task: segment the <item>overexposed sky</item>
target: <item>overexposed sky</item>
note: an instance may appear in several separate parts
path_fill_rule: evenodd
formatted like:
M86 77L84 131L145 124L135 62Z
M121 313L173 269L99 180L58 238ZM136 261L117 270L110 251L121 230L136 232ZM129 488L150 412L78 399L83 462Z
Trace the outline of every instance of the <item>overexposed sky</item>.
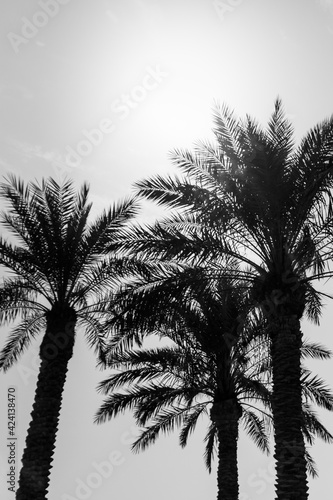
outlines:
M78 188L85 179L90 183L95 214L112 202L129 195L133 182L151 174L173 172L168 153L174 148L191 147L195 141L211 137L213 101L225 102L241 116L249 113L265 124L272 111L275 98L280 94L288 116L294 122L297 141L311 127L333 113L333 0L323 0L121 0L0 0L1 71L0 88L0 176L12 172L27 180L51 176L60 180L64 175L73 178ZM137 455L131 454L129 442L135 433L130 415L100 426L92 425L93 416L102 400L95 390L97 383L107 375L94 370L94 358L79 331L74 356L70 363L49 495L50 500L92 499L143 500L190 498L194 500L217 497L215 471L209 476L202 461L204 421L184 451L179 448L176 434L160 440L148 451ZM7 388L13 384L18 388L18 454L22 452L34 394L37 372L36 355L39 347L37 342L31 351L26 353L19 364L0 378L2 401L6 402ZM241 500L259 500L273 497L272 457L261 455L243 434L240 440L240 472ZM330 499L332 447L319 443L313 452L320 470L320 478L310 482L311 498ZM333 349L333 341L330 335L332 316L329 304L325 309L321 328L304 325L304 332ZM13 499L13 495L6 490L5 477L8 470L5 436L2 432L0 458L0 498ZM333 385L332 362L315 364L320 373ZM103 478L97 464L113 462L113 473ZM149 204L142 217L154 217L154 210ZM4 403L0 412L0 424L7 423ZM333 432L333 416L325 415L325 422ZM1 346L7 330L1 329Z

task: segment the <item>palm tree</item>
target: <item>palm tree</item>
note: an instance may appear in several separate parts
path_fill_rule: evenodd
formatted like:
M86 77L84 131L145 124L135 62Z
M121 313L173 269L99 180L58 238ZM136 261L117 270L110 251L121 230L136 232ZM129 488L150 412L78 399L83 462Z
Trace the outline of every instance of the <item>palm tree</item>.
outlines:
M200 268L176 267L166 273L163 269L125 289L113 311L118 313L111 321L118 334L112 338L105 363L114 373L99 385L99 390L110 395L98 411L96 421L100 423L128 409L133 409L138 425L146 427L134 445L134 449L144 449L155 441L160 432L167 432L177 426L181 426L180 445L185 445L200 416L209 413L211 421L206 437L205 461L209 471L215 442L218 450L218 499L238 500L237 444L240 421L250 436L263 451L268 451L267 421L270 417L270 370L268 346L269 337L264 334L264 323L254 316L245 317L244 311L248 309L247 291L241 281L231 280L220 271ZM305 372L302 384L307 397L322 395L315 400L319 404L333 411L333 397L320 380ZM316 433L329 442L333 438L316 418L308 403L303 403L303 431L310 443ZM172 345L148 349L132 349L131 344L132 337L141 344L145 335L151 332L172 340ZM329 356L328 352L318 346L309 345L304 347L306 354L324 358ZM311 472L316 473L310 458L308 462Z
M107 356L109 366L113 368L128 357L127 362L133 361L134 366L139 365L134 371L129 371L119 380L131 382L134 374L140 380L152 379L153 383L140 389L135 385L127 398L117 394L111 395L100 415L99 422L107 414L111 416L119 411L118 405L113 406L112 401L122 401L120 409L132 406L136 400L140 401L138 413L140 424L144 424L161 407L168 406L173 402L179 406L167 409L157 416L157 421L164 420L162 427L168 429L177 418L186 420L185 443L189 431L201 413L206 409L207 403L197 403L196 399L204 395L213 403L210 415L213 423L208 434L207 465L211 460L209 448L213 445L216 431L219 437L219 449L218 498L238 499L237 441L239 421L241 417L253 437L265 451L268 447L263 421L252 411L242 411L241 398L260 397L267 400L268 391L260 381L249 380L242 374L239 353L234 345L241 332L239 321L246 299L246 295L240 285L237 289L233 283L223 279L223 275L219 269L220 278L212 280L209 271L177 264L165 272L163 263L160 272L157 264L155 275L150 274L138 284L132 284L132 294L127 286L121 300L113 304L113 310L121 304L124 309L112 320L113 326L118 325L120 336L112 338L111 345L127 344L130 336L149 327L168 334L179 343L178 348L167 348L154 351L131 352L118 355L111 350ZM141 442L145 446L160 429L158 423L148 430ZM114 389L118 386L117 378L112 377L105 383L108 390ZM161 365L166 369L161 379ZM224 288L228 288L229 293L223 293ZM127 293L129 300L123 300Z
M320 310L320 294L313 289L311 281L332 275L326 265L332 254L330 234L332 227L333 117L314 127L295 149L293 141L293 128L285 117L280 100L276 99L274 111L265 131L250 116L241 122L225 105L215 113L217 144L200 143L194 153L178 150L172 155L183 176L176 178L164 178L160 176L137 183L140 195L181 212L154 226L136 230L127 242L137 253L169 259L177 257L202 260L224 254L235 258L243 265L244 275L252 284L257 303L267 318L271 347L273 382L272 408L274 423L276 468L277 472L276 493L279 500L306 500L308 496L304 441L302 431L302 413L300 351L302 340L300 321L305 313L317 322Z
M87 222L92 205L88 201L88 187L85 183L79 192L75 194L72 181L65 181L61 186L51 178L43 182L26 184L10 175L0 188L1 195L9 203L9 208L2 216L3 223L17 239L15 244L0 238L0 264L11 273L6 275L0 288L0 322L10 322L18 318L20 322L15 325L0 355L0 366L4 371L10 368L38 334L45 330L40 346L40 366L30 425L28 430L16 498L20 500L41 500L46 498L57 429L68 362L72 355L76 331L80 326L84 327L88 344L100 354L104 341L104 330L100 314L94 309L94 302L102 300L103 292L116 284L123 271L123 260L113 252L113 243L123 236L127 223L137 211L133 201L128 200L113 206L93 222Z

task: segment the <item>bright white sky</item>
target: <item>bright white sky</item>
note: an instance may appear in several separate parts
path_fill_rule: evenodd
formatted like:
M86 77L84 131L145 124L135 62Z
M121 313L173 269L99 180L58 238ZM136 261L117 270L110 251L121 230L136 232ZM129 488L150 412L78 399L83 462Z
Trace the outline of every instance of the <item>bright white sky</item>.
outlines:
M225 102L241 116L248 112L264 124L272 111L275 98L280 94L286 110L295 127L297 141L311 127L333 113L333 0L228 0L216 2L212 0L18 0L11 2L0 0L2 14L0 18L2 75L0 83L1 129L0 175L12 172L27 180L50 176L60 179L66 173L79 187L85 179L90 183L96 213L112 202L129 195L133 182L155 173L172 172L168 153L174 148L191 147L195 141L211 137L213 101ZM133 497L148 500L176 498L216 498L215 469L209 477L202 460L204 422L185 450L178 448L176 434L160 440L147 452L133 456L129 446L133 423L129 415L98 427L92 424L93 416L102 400L95 390L97 383L106 375L94 370L94 358L79 333L73 359L70 363L49 495L50 500L107 499L128 500ZM18 454L22 452L32 404L37 374L35 345L7 375L1 375L1 424L6 425L6 395L9 385L17 386L18 407ZM243 434L239 443L241 500L256 500L273 497L272 457L262 456ZM311 498L329 499L331 488L331 448L321 442L313 450L320 472L320 479L310 482ZM304 332L333 349L333 341L329 334L331 317L326 307L321 328L304 325ZM0 498L14 499L6 489L5 478L8 469L5 436L2 432L0 460ZM109 455L117 451L120 455L111 476L101 479L93 465L112 460ZM332 362L323 362L315 367L332 384ZM333 432L333 417L325 414L324 421ZM144 213L146 218L155 216L151 205Z

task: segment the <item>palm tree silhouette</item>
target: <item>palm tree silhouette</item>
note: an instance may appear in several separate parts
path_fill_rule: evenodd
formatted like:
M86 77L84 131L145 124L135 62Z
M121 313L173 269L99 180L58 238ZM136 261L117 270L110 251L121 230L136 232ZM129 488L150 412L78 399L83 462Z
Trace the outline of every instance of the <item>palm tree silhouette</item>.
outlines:
M239 495L237 456L237 445L240 422L249 435L263 451L268 451L268 435L271 417L271 367L269 349L269 337L265 331L267 322L253 313L246 315L249 308L248 291L241 280L232 279L220 269L176 267L166 273L162 265L159 273L157 267L152 276L139 279L134 285L126 287L113 311L117 311L110 323L119 333L112 338L106 358L106 365L114 373L99 385L99 390L109 395L97 413L96 422L101 423L131 408L139 426L145 427L133 446L134 450L144 449L160 435L180 426L180 445L185 446L200 416L207 413L211 420L206 437L205 461L209 471L215 443L218 456L218 499L237 500ZM321 394L314 402L333 411L333 396L320 379L313 377L305 369L301 381L304 394L308 399ZM333 438L316 417L308 403L303 401L303 432L309 443L316 434L330 443ZM150 332L171 340L171 345L152 348L133 348L130 342L142 342ZM331 354L319 345L304 345L304 354L325 358ZM311 458L307 453L309 471L316 474ZM234 275L238 269L234 266Z
M1 195L9 203L9 208L2 216L3 222L16 238L15 244L0 238L0 264L8 271L0 288L0 319L2 323L20 319L10 334L7 342L0 355L0 368L8 370L41 331L46 330L40 345L40 357L41 361L32 413L24 450L17 494L17 500L46 499L49 477L68 362L72 355L76 329L84 326L88 344L98 353L102 352L105 334L100 314L93 304L102 300L103 293L117 283L123 272L123 261L113 253L113 243L123 236L127 222L133 217L136 211L136 205L130 200L114 205L93 222L88 221L91 205L88 201L88 186L84 184L79 193L75 193L72 181L67 181L60 185L52 179L27 185L10 175L8 180L0 185Z
M161 259L179 258L200 261L219 255L228 255L236 258L242 267L245 276L254 286L256 301L267 318L271 347L273 379L272 411L274 419L275 453L277 478L276 487L277 498L281 500L306 500L308 496L304 441L302 431L302 412L300 350L302 344L301 319L305 313L318 322L321 301L320 295L311 285L311 281L332 275L327 266L332 254L332 163L333 117L311 129L296 149L293 143L293 128L285 117L280 99L276 99L274 111L265 131L249 115L241 122L225 105L215 113L215 128L216 144L200 142L194 153L178 150L173 153L173 160L183 176L172 178L159 176L137 183L140 195L179 212L152 227L137 229L125 244L143 256L148 255Z

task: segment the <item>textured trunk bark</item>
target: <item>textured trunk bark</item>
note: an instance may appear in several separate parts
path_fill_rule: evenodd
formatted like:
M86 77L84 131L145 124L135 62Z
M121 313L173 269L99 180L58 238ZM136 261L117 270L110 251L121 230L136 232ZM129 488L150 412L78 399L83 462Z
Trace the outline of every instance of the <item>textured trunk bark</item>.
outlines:
M218 437L218 458L217 479L218 489L217 500L238 500L239 496L238 473L237 453L238 437L238 425L241 414L241 410L236 400L229 399L224 401L214 403L211 410L211 418L217 427Z
M76 314L71 308L66 309L54 308L47 317L47 329L41 344L40 351L41 362L32 413L22 460L22 468L20 472L19 485L16 495L16 500L45 500L47 496L47 491L49 484L49 478L55 445L59 415L61 407L63 390L66 378L68 362L72 356L74 343L74 331L76 320Z
M273 381L272 410L274 422L276 473L276 500L307 500L308 496L304 440L302 432L302 395L300 379L301 374L300 367L300 350L302 339L302 333L300 329L300 322L297 316L283 316L275 318L270 328Z

